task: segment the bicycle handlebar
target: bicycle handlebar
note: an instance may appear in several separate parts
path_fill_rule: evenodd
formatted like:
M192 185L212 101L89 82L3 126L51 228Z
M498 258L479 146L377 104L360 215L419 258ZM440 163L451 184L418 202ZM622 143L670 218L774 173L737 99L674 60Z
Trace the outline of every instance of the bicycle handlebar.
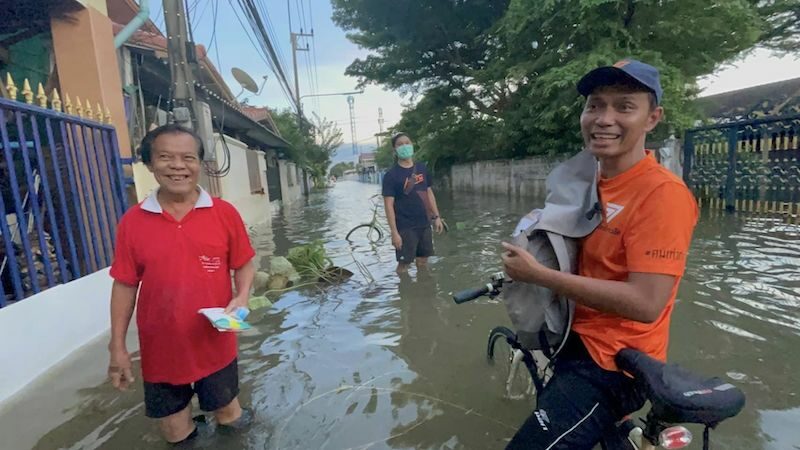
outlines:
M453 294L453 299L456 304L464 303L478 298L487 294L491 291L493 286L490 282L489 284L479 288L469 289Z
M490 282L483 286L476 288L464 290L453 294L453 299L456 304L461 304L478 298L482 296L489 295L493 297L499 294L502 287L505 282L509 282L511 280L506 280L505 275L501 271L491 276Z

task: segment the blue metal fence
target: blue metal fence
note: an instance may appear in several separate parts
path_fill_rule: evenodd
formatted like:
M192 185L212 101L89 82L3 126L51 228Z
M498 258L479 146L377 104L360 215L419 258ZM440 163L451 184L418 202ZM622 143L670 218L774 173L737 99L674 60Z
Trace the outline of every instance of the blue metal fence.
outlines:
M65 283L108 266L112 259L115 228L118 220L127 208L124 177L115 130L113 126L11 100L0 98L0 235L2 242L0 249L0 308L55 285Z
M366 183L377 184L382 184L383 179L385 172L383 171L374 172L370 171L370 172L359 173L358 177L360 182Z
M684 179L694 191L700 205L730 211L778 214L797 219L800 215L800 133L800 114L778 117L767 117L695 128L686 131L684 150Z

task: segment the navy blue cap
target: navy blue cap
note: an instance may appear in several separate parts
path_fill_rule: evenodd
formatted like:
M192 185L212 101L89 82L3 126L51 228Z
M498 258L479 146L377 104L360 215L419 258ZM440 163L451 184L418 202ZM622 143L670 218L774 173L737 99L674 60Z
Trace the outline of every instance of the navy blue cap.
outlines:
M660 82L660 76L658 70L652 66L633 59L625 59L616 63L612 66L601 67L593 70L583 76L577 85L578 92L583 96L587 96L593 92L597 87L612 85L618 83L623 80L629 80L641 85L655 94L656 102L660 105L663 94L663 92Z

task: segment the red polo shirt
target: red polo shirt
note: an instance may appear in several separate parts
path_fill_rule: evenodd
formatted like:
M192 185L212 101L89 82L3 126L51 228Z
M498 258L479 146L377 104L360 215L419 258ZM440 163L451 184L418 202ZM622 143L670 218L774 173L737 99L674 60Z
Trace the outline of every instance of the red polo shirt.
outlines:
M243 221L232 205L218 198L212 198L200 188L200 195L194 209L179 222L161 209L154 193L143 202L125 213L118 225L114 260L110 273L116 281L133 286L140 285L137 301L137 318L143 379L151 383L189 384L209 375L228 365L237 355L236 334L217 331L197 310L206 307L226 307L232 298L231 270L239 269L251 260L254 255Z

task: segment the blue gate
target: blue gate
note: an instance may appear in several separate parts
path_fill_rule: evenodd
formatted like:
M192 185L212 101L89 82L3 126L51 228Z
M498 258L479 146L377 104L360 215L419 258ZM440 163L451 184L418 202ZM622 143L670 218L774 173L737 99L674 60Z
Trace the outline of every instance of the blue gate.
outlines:
M96 116L87 109L88 118L81 117L83 112L78 99L80 117L24 103L0 98L0 236L2 240L0 247L0 307L107 267L112 261L115 228L118 220L127 208L124 178L115 129L112 125L101 123L103 115L99 110ZM54 109L61 110L57 94L53 98ZM47 104L40 86L40 103Z
M769 117L690 129L686 131L684 149L684 180L695 193L699 204L713 209L781 215L796 221L800 216L800 144L800 114L780 117Z

